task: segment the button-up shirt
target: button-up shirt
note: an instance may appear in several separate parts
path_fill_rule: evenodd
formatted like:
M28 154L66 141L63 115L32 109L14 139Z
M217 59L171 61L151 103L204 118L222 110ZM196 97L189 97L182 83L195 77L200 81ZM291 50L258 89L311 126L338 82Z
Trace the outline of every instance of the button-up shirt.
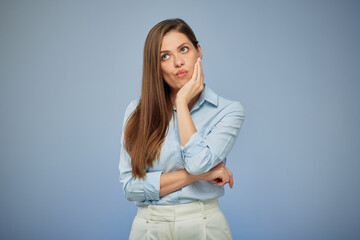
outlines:
M160 178L162 173L172 172L184 169L189 173L195 175L207 172L221 162L226 163L226 157L234 145L238 134L244 119L244 113L242 105L239 102L228 100L217 95L206 85L199 98L191 110L190 114L197 131L191 137L185 146L181 146L179 136L176 113L176 109L174 107L174 117L169 121L168 131L162 146L160 155L158 160L154 161L153 167L146 170L146 177L143 179L132 177L131 158L123 144L125 122L137 106L138 100L132 101L126 109L121 140L121 147L119 168L120 172L120 182L124 191L125 197L130 201L135 201L135 205L170 205L187 203L197 201L203 201L218 198L224 195L224 186L216 186L213 182L205 181L197 181L169 194L160 197Z

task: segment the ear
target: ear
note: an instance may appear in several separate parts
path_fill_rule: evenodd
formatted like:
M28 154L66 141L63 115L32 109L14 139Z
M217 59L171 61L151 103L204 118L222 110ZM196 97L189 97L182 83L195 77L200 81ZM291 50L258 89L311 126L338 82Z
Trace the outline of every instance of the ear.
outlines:
M203 56L202 51L200 44L197 44L198 49L197 47L198 55L198 56L201 60Z

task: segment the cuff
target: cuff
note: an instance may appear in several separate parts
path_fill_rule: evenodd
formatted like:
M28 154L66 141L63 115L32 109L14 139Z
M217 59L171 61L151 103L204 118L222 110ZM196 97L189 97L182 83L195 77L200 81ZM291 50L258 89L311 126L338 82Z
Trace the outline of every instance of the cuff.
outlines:
M190 138L189 140L184 147L182 146L180 147L183 155L185 158L193 156L197 154L201 151L202 151L205 146L207 145L204 141L204 140L200 135L198 132L195 132Z
M144 182L144 187L145 199L148 200L159 200L160 186L160 177L163 172L161 171L156 171L154 172L149 172L146 174L146 178Z

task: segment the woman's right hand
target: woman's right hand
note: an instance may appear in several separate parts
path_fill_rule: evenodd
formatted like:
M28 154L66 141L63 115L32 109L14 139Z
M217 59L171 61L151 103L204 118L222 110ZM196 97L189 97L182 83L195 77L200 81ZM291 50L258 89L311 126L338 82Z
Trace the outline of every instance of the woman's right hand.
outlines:
M220 163L209 171L205 173L199 175L200 180L208 181L212 181L215 185L219 186L223 186L228 183L231 189L233 186L233 175L231 171L222 163Z
M202 59L198 58L194 66L194 68L192 76L190 80L183 86L181 88L177 93L175 103L177 105L182 102L186 104L186 107L190 102L190 101L200 93L203 91L204 87L204 75L201 63L201 60Z

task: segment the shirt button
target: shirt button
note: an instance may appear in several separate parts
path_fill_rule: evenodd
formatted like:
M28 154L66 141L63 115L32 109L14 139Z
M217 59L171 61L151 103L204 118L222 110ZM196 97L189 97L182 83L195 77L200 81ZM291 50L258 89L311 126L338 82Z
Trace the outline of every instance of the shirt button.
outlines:
M178 151L180 148L178 144L177 149Z

